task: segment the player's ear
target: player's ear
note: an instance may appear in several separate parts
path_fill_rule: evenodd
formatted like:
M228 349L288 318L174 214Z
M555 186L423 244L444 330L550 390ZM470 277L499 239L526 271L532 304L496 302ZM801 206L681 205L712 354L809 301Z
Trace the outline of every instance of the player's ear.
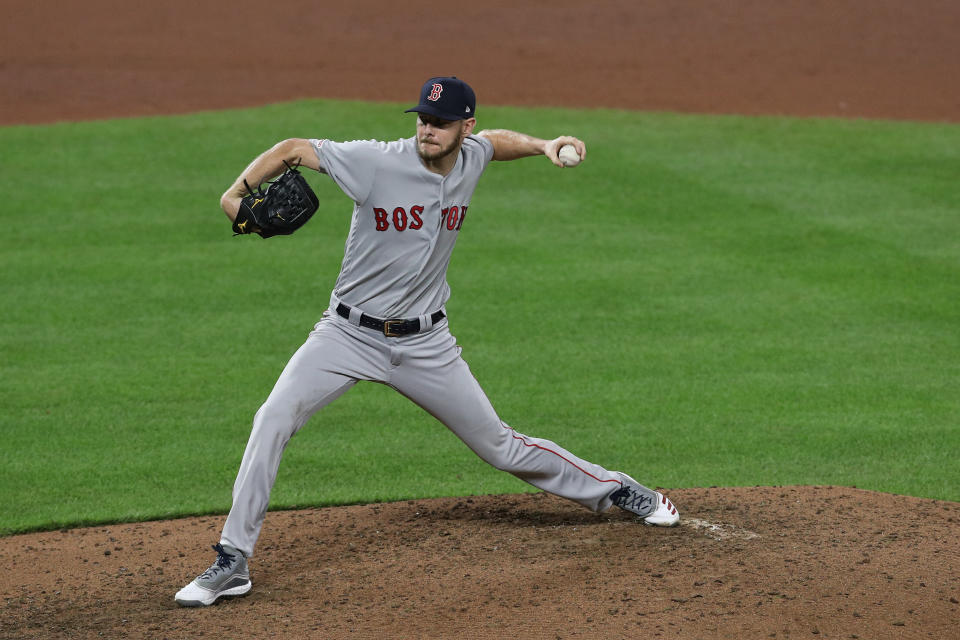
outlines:
M475 118L470 118L462 121L462 135L465 136L469 135L473 132L477 122Z

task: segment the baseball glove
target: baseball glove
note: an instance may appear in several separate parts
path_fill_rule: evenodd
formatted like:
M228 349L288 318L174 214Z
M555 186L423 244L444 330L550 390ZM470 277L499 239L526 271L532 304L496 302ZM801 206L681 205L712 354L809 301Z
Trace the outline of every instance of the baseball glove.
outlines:
M293 168L285 162L288 170L271 183L265 192L260 185L255 192L245 180L244 183L250 193L242 198L238 214L233 224L233 230L236 235L256 233L265 239L276 235L288 235L293 233L306 223L318 208L319 202L317 197L302 175L297 170L299 164Z

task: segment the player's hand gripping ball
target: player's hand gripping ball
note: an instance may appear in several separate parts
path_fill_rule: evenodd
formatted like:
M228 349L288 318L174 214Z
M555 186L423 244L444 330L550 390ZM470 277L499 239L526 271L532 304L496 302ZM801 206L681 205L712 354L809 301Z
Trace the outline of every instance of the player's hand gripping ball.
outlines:
M558 156L564 167L575 167L580 163L581 159L579 154L574 146L570 144L566 144L559 149Z

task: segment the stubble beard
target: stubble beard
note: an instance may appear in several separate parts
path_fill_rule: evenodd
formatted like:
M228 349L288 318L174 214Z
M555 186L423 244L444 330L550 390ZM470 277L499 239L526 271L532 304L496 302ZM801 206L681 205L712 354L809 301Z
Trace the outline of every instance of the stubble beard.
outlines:
M425 151L419 139L418 138L417 149L418 154L424 161L435 162L440 160L457 151L459 144L459 139L455 139L446 147L442 147L435 151ZM431 150L433 147L431 144Z

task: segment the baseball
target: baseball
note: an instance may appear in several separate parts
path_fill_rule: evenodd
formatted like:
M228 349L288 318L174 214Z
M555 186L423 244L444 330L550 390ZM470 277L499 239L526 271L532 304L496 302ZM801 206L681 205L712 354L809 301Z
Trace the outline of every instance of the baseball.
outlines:
M569 143L561 147L558 153L558 157L565 167L572 167L576 166L580 163L581 159L575 147Z

